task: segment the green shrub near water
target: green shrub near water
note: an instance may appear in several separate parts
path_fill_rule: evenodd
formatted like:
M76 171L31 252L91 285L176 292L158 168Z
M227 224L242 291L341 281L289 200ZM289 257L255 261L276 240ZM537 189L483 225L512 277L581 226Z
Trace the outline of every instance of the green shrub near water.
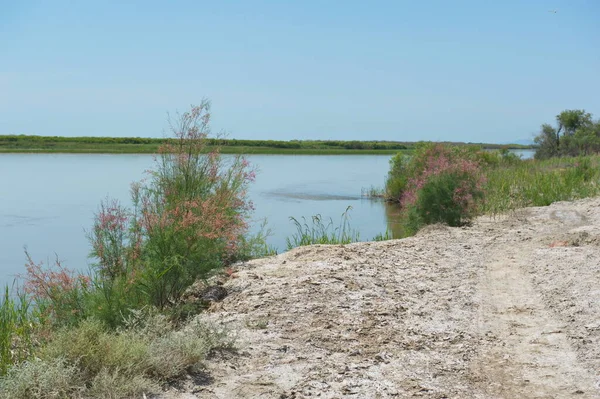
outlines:
M423 225L435 223L445 223L451 226L458 226L468 222L476 214L477 202L484 194L483 184L485 179L480 166L482 162L489 163L486 155L465 147L452 147L439 144L426 144L417 149L410 159L399 154L391 160L391 167L386 185L386 197L388 201L399 203L403 210L403 222L406 234L412 235Z
M476 209L475 202L483 196L483 190L476 186L481 183L477 180L477 176L464 172L447 172L431 176L427 180L419 190L414 203L405 205L409 208L406 217L408 232L416 232L420 226L438 223L444 223L450 226L459 226L468 222L475 214ZM459 197L462 193L466 194Z
M386 182L384 193L385 193L385 197L388 201L392 201L400 199L407 186L410 174L409 170L410 160L410 156L402 153L397 153L390 161L390 170Z
M204 278L223 266L237 259L250 257L267 251L263 236L247 237L247 219L253 207L245 194L255 173L241 156L227 162L208 144L209 103L204 102L178 118L171 126L175 136L159 155L156 168L144 182L132 186L133 209L127 209L108 199L102 202L89 236L96 264L88 274L77 273L64 267L57 258L54 267L35 262L27 255L27 273L18 300L6 293L0 307L0 397L22 398L69 397L129 397L156 389L155 381L163 382L180 376L202 361L211 348L226 345L223 334L195 319L180 329L170 327L152 335L147 323L142 323L145 327L127 328L128 321L137 309L165 309L176 304L185 290L198 278Z
M248 227L247 220L251 207L246 195L248 185L254 178L254 173L245 159L237 156L227 163L216 150L208 147L209 122L210 116L208 103L204 103L183 114L170 126L176 139L163 148L157 161L157 167L145 182L132 186L133 210L126 210L114 201L102 204L90 237L94 256L98 259L97 274L101 291L106 292L107 306L118 305L112 313L124 311L118 297L124 291L113 287L132 287L125 296L134 303L123 303L125 307L138 307L142 303L162 308L173 304L196 279L205 277L213 270L223 266L234 258L247 241L244 237ZM116 299L110 298L114 292Z
M545 206L557 201L572 200L600 194L600 175L599 158L595 156L572 158L554 158L542 161L536 160L522 160L507 150L495 152L480 151L475 148L452 148L438 144L419 147L411 159L400 153L392 159L386 187L386 200L400 204L402 217L403 235L411 235L427 224L441 222L453 226L463 224L478 214L496 214L527 206Z
M206 277L213 271L237 259L248 257L266 248L258 243L263 237L247 237L248 219L252 206L246 195L249 183L254 179L254 172L244 158L240 157L224 160L216 150L208 145L210 115L208 101L181 115L169 125L175 138L167 143L157 158L156 167L145 181L132 185L132 209L123 208L117 201L108 199L102 202L89 235L92 248L91 255L97 262L88 276L68 270L57 260L53 268L45 267L28 257L27 272L24 287L35 306L52 326L75 325L92 316L113 328L120 325L129 311L146 306L163 308L176 304L182 294L196 279Z

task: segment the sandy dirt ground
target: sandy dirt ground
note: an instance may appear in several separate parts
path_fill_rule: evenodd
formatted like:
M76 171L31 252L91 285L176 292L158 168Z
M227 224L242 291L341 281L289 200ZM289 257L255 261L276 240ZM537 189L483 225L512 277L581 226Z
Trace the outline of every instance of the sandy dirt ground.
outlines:
M413 398L600 398L600 198L519 210L503 217L479 217L472 226L461 228L431 226L409 239L347 245L302 247L274 257L252 261L238 266L235 275L224 284L230 294L221 302L213 304L207 317L230 327L236 334L238 352L217 352L207 364L206 374L190 379L180 391L167 393L168 398Z

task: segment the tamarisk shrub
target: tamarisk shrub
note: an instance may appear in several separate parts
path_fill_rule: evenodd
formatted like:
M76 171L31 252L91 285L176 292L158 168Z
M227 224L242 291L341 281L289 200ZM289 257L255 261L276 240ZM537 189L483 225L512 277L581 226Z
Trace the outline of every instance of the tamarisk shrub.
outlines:
M388 182L394 190L388 192L388 200L399 202L404 211L407 232L413 234L423 225L435 223L445 223L451 226L458 226L469 222L476 212L478 199L483 198L485 178L481 170L476 153L467 149L447 146L440 144L429 144L419 148L409 160L405 159L393 160ZM401 177L395 176L401 172Z
M241 250L248 227L247 220L253 205L247 198L248 185L254 180L255 172L242 156L223 157L215 147L209 146L210 103L204 100L201 104L169 121L170 129L174 137L161 148L156 159L156 167L144 181L133 184L131 189L133 208L129 210L122 207L116 202L107 200L100 206L90 237L92 248L91 255L96 258L97 284L105 293L106 302L114 302L114 288L118 286L118 292L126 291L135 304L146 303L161 308L177 300L183 292L195 279L204 277L213 269L223 266Z

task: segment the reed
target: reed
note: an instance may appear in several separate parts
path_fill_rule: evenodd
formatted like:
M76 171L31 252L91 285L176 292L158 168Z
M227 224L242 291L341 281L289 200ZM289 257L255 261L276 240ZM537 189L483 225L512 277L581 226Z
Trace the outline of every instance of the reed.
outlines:
M301 217L301 221L291 216L290 219L296 228L296 232L286 239L288 250L296 247L317 244L346 244L359 241L359 232L351 228L349 220L349 211L353 208L349 205L341 216L340 223L336 226L331 218L327 221L319 214L312 216L309 221L306 217Z
M554 158L542 161L534 160L528 160L486 169L487 180L484 199L480 204L479 212L485 214L498 214L519 208L530 206L546 206L557 201L573 200L598 195L600 191L600 157L596 156L568 158Z
M36 324L34 317L30 311L30 303L27 297L23 294L18 294L12 295L8 286L5 286L4 294L0 304L0 375L4 375L12 364L20 363L30 356L33 350L33 332Z

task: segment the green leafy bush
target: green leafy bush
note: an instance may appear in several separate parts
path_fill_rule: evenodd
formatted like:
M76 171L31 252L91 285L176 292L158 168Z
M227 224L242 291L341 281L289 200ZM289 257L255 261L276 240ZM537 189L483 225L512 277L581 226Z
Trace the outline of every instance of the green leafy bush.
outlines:
M239 252L246 247L247 218L252 207L246 196L248 185L254 178L254 171L250 169L247 161L241 157L222 158L216 149L208 145L210 115L208 102L204 103L181 115L169 125L175 137L161 149L156 168L146 181L132 186L133 210L124 209L117 203L107 201L101 205L90 238L93 250L92 254L97 260L97 283L111 304L120 304L119 298L110 299L111 295L119 295L124 290L113 290L123 285L119 280L126 280L126 286L135 286L136 294L126 294L137 306L139 301L161 308L176 302L183 292L195 279L204 277L212 270L220 267L236 258Z
M402 153L397 153L390 161L390 171L387 178L385 188L385 196L388 200L401 198L402 194L406 189L408 182L409 169L408 169L410 162L410 157Z
M600 153L600 120L594 121L591 113L588 113L584 110L574 109L572 110L565 110L556 116L556 125L542 124L539 134L535 137L535 141L538 146L534 157L541 160L554 157L569 156L585 156Z
M450 226L459 226L467 222L474 216L476 208L476 201L483 197L483 191L480 186L479 176L468 170L461 171L450 171L430 176L419 190L414 204L407 205L413 208L419 224L425 224L444 223Z
M475 214L478 200L483 197L483 184L485 180L479 163L483 160L490 165L497 155L484 154L474 149L460 147L452 147L439 144L427 144L418 148L410 159L397 155L392 161L392 167L388 177L387 192L387 200L399 202L403 210L403 216L406 232L412 234L425 224L438 223L445 223L451 226L457 226L468 222Z

